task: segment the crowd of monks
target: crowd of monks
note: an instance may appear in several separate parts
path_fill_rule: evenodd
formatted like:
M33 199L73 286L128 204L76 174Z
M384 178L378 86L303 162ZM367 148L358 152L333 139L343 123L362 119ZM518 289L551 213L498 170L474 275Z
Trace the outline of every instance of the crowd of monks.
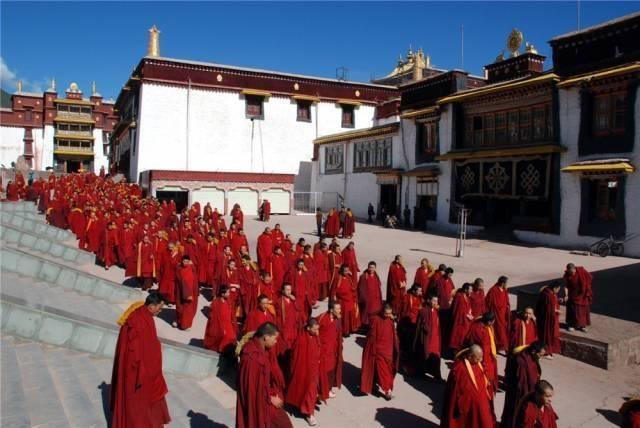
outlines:
M198 202L178 213L175 204L145 196L137 185L92 174L73 174L30 183L16 182L12 195L36 202L50 224L73 231L81 248L94 253L106 270L118 264L146 290L158 287L145 301L132 306L120 319L121 332L117 347L111 395L114 427L161 426L169 421L159 344L153 319L165 303L176 307L175 328L191 330L200 293L212 295L206 329L202 333L204 347L220 353L238 372L237 427L291 427L284 403L296 408L312 427L317 424L314 414L317 405L335 397L342 385L343 339L353 334L366 334L361 367L360 391L378 395L390 400L397 371L445 383L444 403L441 427L504 427L556 428L557 416L551 405L552 385L541 378L540 358L559 353L559 293L563 284L558 280L541 289L536 307L517 312L511 309L507 292L508 277L502 276L487 290L481 278L455 287L452 268L444 265L434 266L424 258L411 277L400 255L391 262L386 279L386 296L382 295L383 283L373 260L361 272L353 241L342 247L335 237L342 228L338 210L330 211L325 226L328 242L322 236L313 245L300 238L296 242L277 225L265 228L257 239L255 260L250 253L241 206L233 206L228 227L223 215L208 204L202 208ZM590 273L569 263L564 274L567 305L567 322L571 329L587 330L592 293ZM498 419L494 399L499 388L505 391L505 406ZM500 352L508 358L503 382L499 383L497 357ZM441 359L453 361L446 382L441 375ZM270 206L263 205L259 217L269 219ZM327 309L316 317L311 314L324 301Z

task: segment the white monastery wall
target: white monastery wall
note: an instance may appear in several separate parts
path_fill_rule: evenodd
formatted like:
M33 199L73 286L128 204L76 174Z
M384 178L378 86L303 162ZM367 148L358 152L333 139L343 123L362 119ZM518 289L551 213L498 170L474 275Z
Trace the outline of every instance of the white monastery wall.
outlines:
M94 152L94 171L92 172L98 173L103 166L108 173L108 158L104 154L104 145L103 136L104 134L102 129L93 128L94 146L93 144Z
M24 128L17 127L0 126L0 163L4 164L6 167L10 167L12 162L16 162L18 157L24 153L24 144L23 140L24 136Z

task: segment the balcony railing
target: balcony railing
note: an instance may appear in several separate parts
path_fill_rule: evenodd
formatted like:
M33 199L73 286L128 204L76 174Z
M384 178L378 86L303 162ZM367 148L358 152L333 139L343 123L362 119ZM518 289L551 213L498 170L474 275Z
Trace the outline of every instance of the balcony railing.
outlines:
M57 111L57 118L78 118L83 119L92 120L92 114L90 113L75 112L63 111Z
M93 143L86 141L68 141L62 140L54 143L54 152L58 151L63 152L72 152L82 154L93 154Z

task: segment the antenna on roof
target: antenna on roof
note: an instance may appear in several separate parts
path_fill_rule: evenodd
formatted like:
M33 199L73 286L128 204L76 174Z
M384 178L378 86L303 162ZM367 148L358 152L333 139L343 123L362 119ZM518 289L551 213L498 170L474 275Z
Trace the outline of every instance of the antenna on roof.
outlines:
M348 72L348 68L347 68L343 66L336 68L336 79L341 81L345 81L347 80Z
M460 69L463 70L464 70L464 26L462 23L461 28L461 60Z

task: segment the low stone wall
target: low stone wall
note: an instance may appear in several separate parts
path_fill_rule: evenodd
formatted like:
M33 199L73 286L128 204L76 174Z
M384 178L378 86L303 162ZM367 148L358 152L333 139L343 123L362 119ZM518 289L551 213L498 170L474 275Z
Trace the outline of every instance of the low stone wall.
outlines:
M10 226L54 240L61 241L68 241L77 239L71 231L58 228L47 224L42 221L42 217L34 212L0 212L0 224Z
M56 346L93 354L104 357L113 358L119 330L116 324L112 325L48 307L39 305L35 307L29 306L24 300L2 294L0 294L1 329L4 333ZM203 377L217 373L219 357L217 353L164 339L160 339L163 353L163 368L165 372L196 377Z
M36 256L4 245L1 250L0 266L3 271L11 272L45 282L53 286L59 287L113 303L122 303L141 299L145 296L141 291L94 276L89 274Z
M69 262L80 264L93 264L95 261L95 256L91 253L60 243L60 240L53 240L40 234L36 231L30 232L9 225L3 222L0 222L2 226L0 230L0 239L8 243L53 256Z

